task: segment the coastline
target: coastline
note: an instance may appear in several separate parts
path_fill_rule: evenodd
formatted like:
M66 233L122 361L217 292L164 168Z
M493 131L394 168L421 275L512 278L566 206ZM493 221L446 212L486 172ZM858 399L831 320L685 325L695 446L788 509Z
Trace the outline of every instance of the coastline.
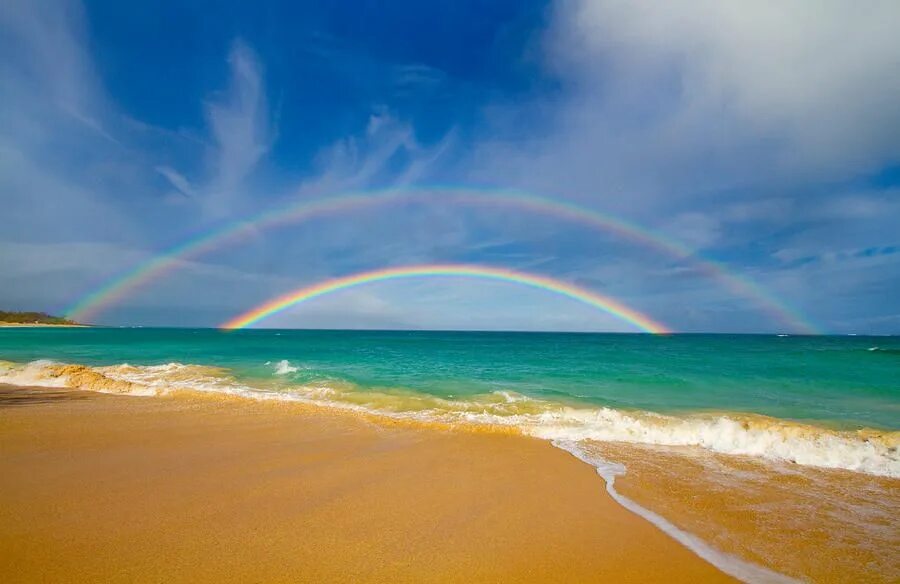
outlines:
M316 450L327 454L360 424L389 431L365 440L378 442L396 430L418 432L420 436L478 436L540 442L595 472L591 497L603 496L715 568L739 580L756 583L800 581L841 582L860 579L873 582L892 582L900 572L900 563L886 551L900 544L896 510L900 495L895 445L900 433L869 428L850 429L726 411L700 413L682 417L624 409L567 407L512 391L492 391L456 398L397 388L363 386L337 379L314 381L304 363L266 359L274 348L241 347L251 363L221 366L166 361L165 353L184 354L209 341L189 335L189 345L170 344L155 354L117 346L113 365L80 365L70 355L49 352L38 334L36 349L51 359L12 353L19 361L0 361L0 383L14 386L0 391L0 409L17 404L57 404L42 415L60 411L63 403L90 403L88 415L118 403L121 419L130 420L158 401L167 408L192 404L219 417L223 405L240 436L237 447L260 444L258 439L242 430L246 416L234 412L255 412L255 419L289 427L277 442L317 443ZM293 424L317 424L323 418L340 420L341 432L325 431L314 437L294 435ZM500 464L507 482L517 484L519 475L550 467L541 452L526 469ZM890 346L879 355L867 342L851 351L862 362L879 363L893 354ZM154 436L182 431L170 423L171 412L155 422ZM560 487L552 476L538 491L555 496ZM110 440L116 449L123 436L130 441L127 424ZM536 516L525 530L542 529L548 517ZM56 432L43 418L31 424L43 432ZM390 440L377 451L405 451ZM469 454L468 438L455 442L458 451ZM469 469L458 469L444 481L451 484ZM69 444L64 441L50 448L55 458ZM503 572L482 579L525 578ZM355 348L346 338L339 338L341 351ZM148 365L129 365L131 359L159 361ZM320 534L329 541L342 537L344 532ZM189 419L181 425L204 427L207 423ZM597 525L607 526L604 512L594 517ZM246 485L252 491L269 488L265 483ZM481 531L466 534L466 540L484 538ZM481 547L506 537L502 530ZM467 572L447 578L479 579ZM198 471L201 475L220 476L215 469ZM508 451L495 449L494 458L504 458ZM406 459L396 464L417 467L418 463ZM428 531L429 525L416 525L414 532ZM145 458L147 453L130 450L131 456ZM177 463L178 449L166 455ZM66 428L74 421L67 418L58 421ZM219 531L231 532L231 524L222 524ZM107 338L101 358L108 361ZM317 339L317 346L328 346L328 339ZM5 418L0 414L0 443ZM305 524L282 530L306 530ZM265 536L268 528L260 525L256 530ZM572 500L577 507L592 502ZM583 554L597 553L583 545ZM381 579L397 580L393 572ZM485 450L480 442L473 455ZM557 480L570 480L564 471ZM49 497L44 506L57 505Z
M179 395L150 399L73 390L1 386L0 391L0 533L0 578L8 582L65 579L69 581L220 581L223 577L259 581L598 581L734 581L607 496L594 469L544 441L523 436L448 430L374 421L365 417L304 405Z
M0 322L0 328L91 328L91 325L77 324L61 324L39 323L26 323L4 322Z

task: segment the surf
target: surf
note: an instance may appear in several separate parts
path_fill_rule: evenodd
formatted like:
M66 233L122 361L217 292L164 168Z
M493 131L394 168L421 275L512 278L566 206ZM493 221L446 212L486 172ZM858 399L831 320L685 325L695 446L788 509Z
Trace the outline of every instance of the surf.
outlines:
M813 467L845 470L900 479L900 432L868 428L846 431L738 412L703 413L675 415L646 411L569 405L502 390L455 399L398 388L362 388L350 382L335 380L310 384L257 380L256 386L237 380L226 368L177 363L143 366L124 364L96 367L40 360L24 364L4 363L0 368L0 383L68 388L142 396L164 395L178 390L243 397L248 399L292 401L395 418L445 424L502 427L553 442L578 443L586 441L613 442L680 447L696 447L720 454L755 457ZM276 363L272 375L284 379L298 370L285 360Z

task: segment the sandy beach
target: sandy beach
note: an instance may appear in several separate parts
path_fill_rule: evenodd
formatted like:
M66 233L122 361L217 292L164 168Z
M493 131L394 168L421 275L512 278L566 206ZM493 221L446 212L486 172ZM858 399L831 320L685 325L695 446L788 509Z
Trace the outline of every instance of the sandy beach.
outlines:
M179 396L155 398L107 395L73 390L26 389L4 385L0 393L0 579L5 582L66 581L170 582L283 581L448 582L452 581L581 582L710 582L731 580L648 523L609 500L594 469L543 441L516 436L386 424L352 415L295 405Z

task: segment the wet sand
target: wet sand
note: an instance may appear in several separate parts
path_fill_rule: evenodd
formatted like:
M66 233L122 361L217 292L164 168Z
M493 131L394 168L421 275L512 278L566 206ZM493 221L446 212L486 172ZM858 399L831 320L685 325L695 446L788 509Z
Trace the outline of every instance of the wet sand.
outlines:
M542 441L519 436L424 428L378 422L357 416L289 404L184 397L141 398L67 390L26 389L0 386L0 581L241 582L712 582L732 580L648 523L612 502L593 468Z
M600 456L623 463L629 471L615 482L618 491L647 508L664 511L667 519L719 549L803 581L840 584L848 582L889 583L900 582L900 498L900 480L837 469L824 469L746 457L721 455L697 448L660 447L618 443L596 444Z

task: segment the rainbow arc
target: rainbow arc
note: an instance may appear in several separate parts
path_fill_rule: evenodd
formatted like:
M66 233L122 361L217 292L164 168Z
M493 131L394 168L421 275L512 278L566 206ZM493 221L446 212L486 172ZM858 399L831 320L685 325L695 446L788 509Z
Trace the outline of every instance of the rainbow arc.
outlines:
M226 330L242 329L251 326L292 306L332 293L358 286L382 281L416 277L441 276L458 276L482 278L519 284L552 292L578 301L613 315L644 332L658 334L671 333L668 327L610 297L549 277L499 268L464 264L429 264L382 269L363 272L328 280L299 288L270 300L221 324L219 328Z

